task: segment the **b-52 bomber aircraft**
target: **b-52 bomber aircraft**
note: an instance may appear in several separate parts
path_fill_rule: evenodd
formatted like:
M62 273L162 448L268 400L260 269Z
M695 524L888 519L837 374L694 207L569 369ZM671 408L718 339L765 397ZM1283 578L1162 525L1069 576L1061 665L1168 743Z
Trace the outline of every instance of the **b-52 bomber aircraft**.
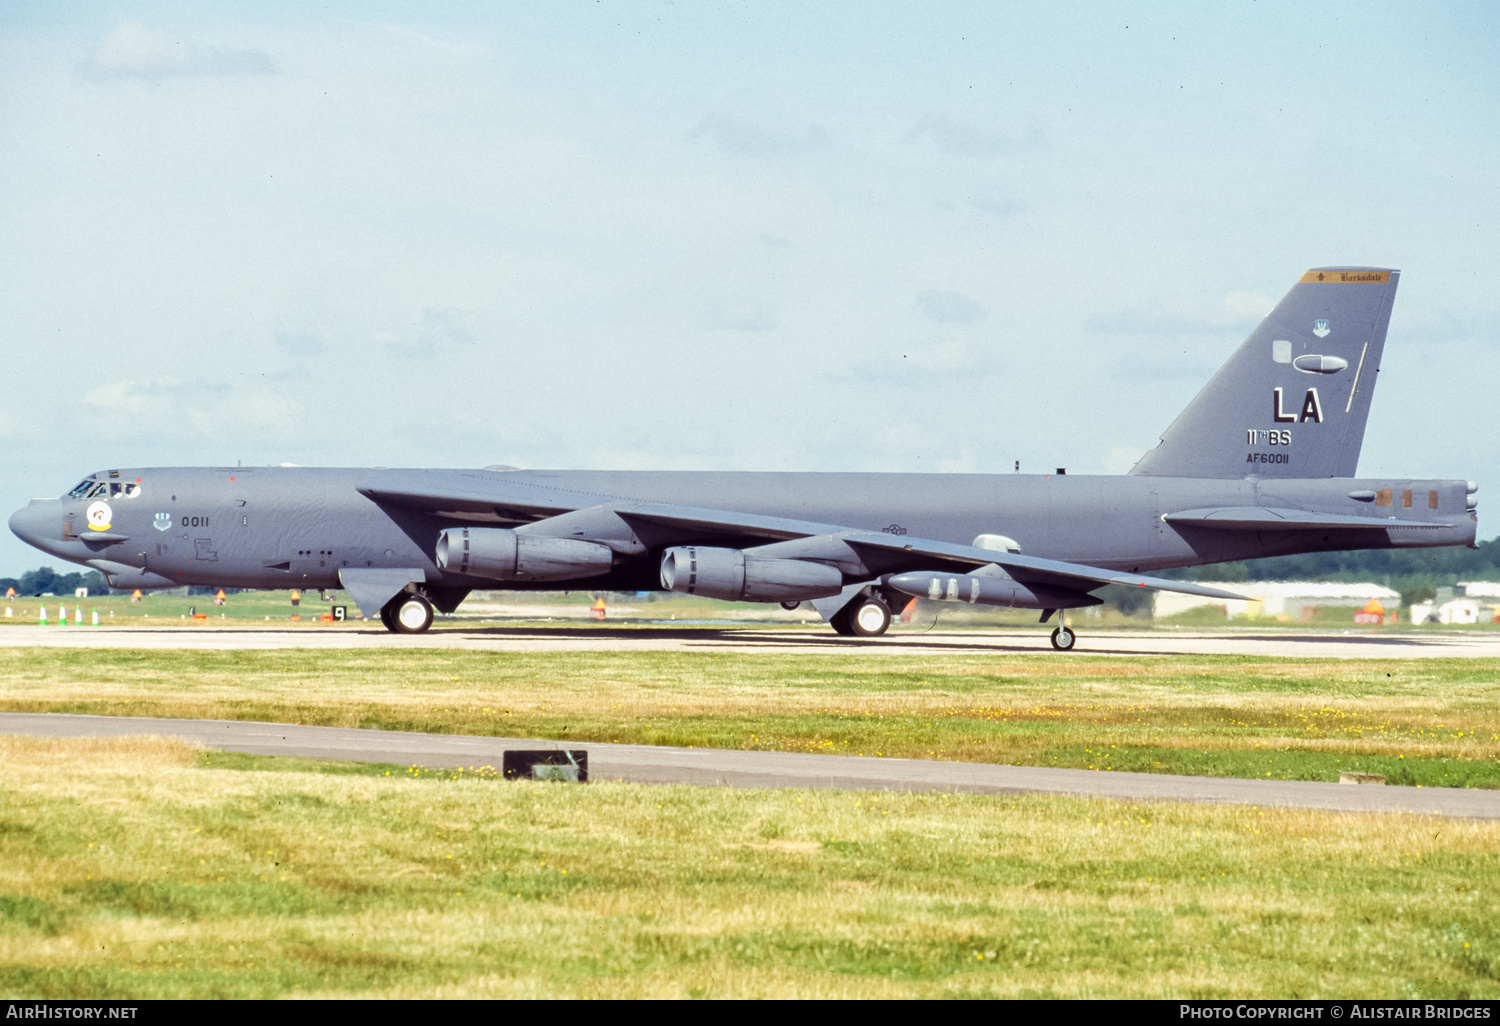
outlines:
M60 499L35 500L9 520L18 537L49 553L102 571L114 588L197 586L345 589L362 610L398 633L421 633L475 589L665 590L724 600L813 604L839 634L879 636L910 597L1040 610L1042 623L1058 615L1051 644L1065 651L1076 641L1062 611L1101 603L1093 592L1112 584L1232 599L1230 591L1143 575L1159 569L1312 551L1475 544L1476 485L1458 481L1354 478L1399 274L1379 268L1327 267L1306 273L1126 476L675 472L262 468L116 469L92 474Z

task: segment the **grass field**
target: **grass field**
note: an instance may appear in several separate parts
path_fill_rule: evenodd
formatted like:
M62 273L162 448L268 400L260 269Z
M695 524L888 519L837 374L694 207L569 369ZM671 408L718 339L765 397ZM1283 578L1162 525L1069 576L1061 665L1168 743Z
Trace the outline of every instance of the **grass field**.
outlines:
M1315 661L1237 657L1109 658L956 654L724 654L669 652L527 652L499 654L462 650L249 650L208 652L0 648L0 710L241 719L499 736L949 759L1010 764L1331 781L1344 769L1385 774L1392 782L1439 786L1500 787L1500 660Z
M1500 997L1500 824L1176 804L1146 805L1067 799L511 783L478 777L205 753L162 739L46 740L0 736L0 990L8 998L650 996Z

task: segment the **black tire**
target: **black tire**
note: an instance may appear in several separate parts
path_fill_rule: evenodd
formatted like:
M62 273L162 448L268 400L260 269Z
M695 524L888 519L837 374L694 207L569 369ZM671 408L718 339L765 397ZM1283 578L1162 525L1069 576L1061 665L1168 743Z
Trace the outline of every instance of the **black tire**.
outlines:
M846 607L849 632L854 637L876 637L884 634L889 627L892 619L889 606L879 596L871 595L857 599Z
M402 634L416 634L424 632L431 626L434 618L434 609L430 602L420 595L408 594L400 596L389 605L391 625L394 632Z
M1059 626L1052 631L1051 640L1052 647L1056 650L1065 652L1073 649L1077 638L1076 634L1071 628L1064 626Z
M853 608L852 603L832 615L827 621L836 633L842 636L852 636L854 632L851 623L850 615Z
M783 609L790 611L795 611L801 604L801 600L797 601L789 601L781 602L780 604Z
M392 616L393 606L389 603L379 611L379 617L382 623L389 632L396 632L395 622Z

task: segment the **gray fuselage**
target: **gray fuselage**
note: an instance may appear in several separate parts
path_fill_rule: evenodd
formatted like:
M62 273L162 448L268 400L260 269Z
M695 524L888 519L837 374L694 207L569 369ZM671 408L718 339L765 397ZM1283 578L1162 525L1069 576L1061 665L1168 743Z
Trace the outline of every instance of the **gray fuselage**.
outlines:
M772 516L970 545L979 534L1004 534L1030 555L1134 572L1293 553L1344 549L1473 545L1478 528L1465 481L1378 479L1204 479L1140 476L811 473L379 470L308 468L182 468L101 471L95 479L122 487L106 497L108 525L88 522L97 495L35 501L12 516L11 527L23 540L61 558L107 570L141 586L198 585L245 588L335 588L341 567L421 567L430 586L461 594L477 586L554 590L556 583L486 582L445 572L435 562L434 549L440 530L456 526L518 526L568 509L637 501ZM1425 529L1228 530L1167 523L1164 515L1207 507L1267 507L1443 524ZM608 574L567 583L574 590L649 590L661 588L657 558L623 558ZM371 498L393 480L404 487L471 497L449 509L420 509ZM547 499L530 508L524 498L534 491ZM495 503L472 498L494 487Z

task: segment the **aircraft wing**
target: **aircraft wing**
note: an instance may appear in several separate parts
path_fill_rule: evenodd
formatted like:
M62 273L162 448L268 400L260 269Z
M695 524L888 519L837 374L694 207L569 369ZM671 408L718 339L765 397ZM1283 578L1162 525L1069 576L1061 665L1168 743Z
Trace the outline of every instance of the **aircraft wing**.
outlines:
M1197 584L1128 573L1069 562L931 540L780 518L662 505L618 507L617 513L628 521L644 519L659 525L673 524L694 530L756 536L773 543L758 547L762 554L840 563L851 548L874 575L921 570L950 569L963 574L987 565L998 564L1017 581L1087 591L1110 583L1224 599L1241 599L1245 596Z
M947 570L962 574L995 563L1019 582L1086 591L1110 584L1162 590L1222 599L1240 599L1244 596L1210 587L1062 561L838 525L714 509L632 501L619 497L549 488L482 471L375 471L357 485L359 491L377 502L470 521L524 523L526 532L547 533L547 521L555 516L588 509L606 511L629 525L645 547L653 549L676 545L707 544L754 550L763 556L813 560L836 565L852 576L872 579L883 575L919 570Z
M375 470L356 484L357 490L382 506L396 506L468 522L503 524L526 523L600 502L605 496L585 495L507 479L502 475L486 471L438 470Z
M1109 584L1176 592L1213 598L1241 600L1245 596L1201 585L1094 567L1083 564L926 540L891 536L875 532L863 532L848 539L854 545L891 550L898 546L903 553L908 553L921 564L911 569L931 569L937 560L950 560L967 565L965 571L989 564L999 565L1018 581L1029 584L1040 584L1085 591Z
M1163 515L1162 519L1169 524L1223 530L1259 530L1357 529L1364 530L1405 529L1433 529L1450 527L1447 523L1312 512L1301 510L1260 507L1224 507L1196 509Z

